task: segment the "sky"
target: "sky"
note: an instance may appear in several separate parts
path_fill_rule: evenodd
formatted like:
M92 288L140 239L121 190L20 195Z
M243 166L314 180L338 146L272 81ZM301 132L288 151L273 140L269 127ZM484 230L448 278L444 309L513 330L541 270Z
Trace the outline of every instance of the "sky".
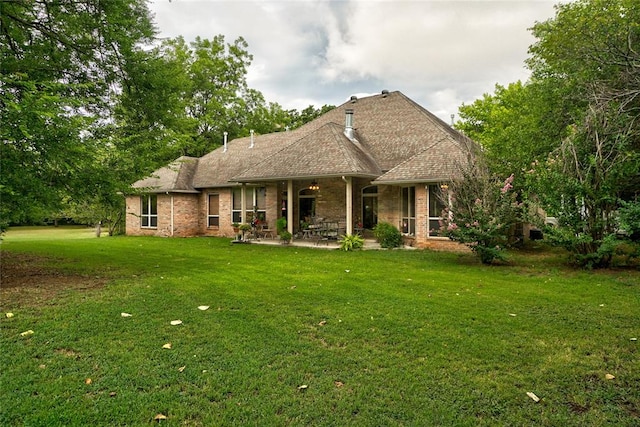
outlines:
M470 104L486 93L493 93L496 84L506 85L530 77L524 62L528 55L528 49L535 41L529 30L534 24L554 17L556 0L360 0L151 0L149 5L161 37L173 38L182 35L188 43L198 36L207 40L222 34L228 44L243 36L253 57L247 76L248 87L261 91L267 102L275 102L287 109L303 109L309 106L340 105L354 95L361 97L387 90L398 90L447 122L463 103Z

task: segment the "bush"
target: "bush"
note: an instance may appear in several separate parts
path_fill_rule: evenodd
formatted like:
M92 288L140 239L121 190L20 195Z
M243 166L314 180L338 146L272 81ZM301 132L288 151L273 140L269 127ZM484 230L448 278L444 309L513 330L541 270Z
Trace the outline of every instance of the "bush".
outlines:
M364 240L361 236L348 234L341 237L340 244L340 250L349 251L360 249L364 246Z
M619 214L620 228L630 240L640 242L640 199L632 201L622 201L620 209L618 211Z
M506 260L505 249L517 241L513 235L514 226L523 219L524 204L517 202L517 195L513 190L514 174L503 181L490 175L483 166L469 165L467 169L462 171L464 179L442 186L442 199L447 206L442 215L443 219L442 226L447 232L451 239L462 243L469 247L479 258L483 264L490 264L495 260Z
M276 222L276 226L277 234L279 235L284 231L286 231L287 223L287 222L286 218L282 217L279 217Z
M374 227L373 231L377 241L380 243L381 247L386 248L394 248L402 246L402 234L396 227L391 224L387 222L380 222Z
M289 231L285 230L281 232L280 231L279 236L280 238L283 243L285 243L285 244L290 242L292 238L292 234Z

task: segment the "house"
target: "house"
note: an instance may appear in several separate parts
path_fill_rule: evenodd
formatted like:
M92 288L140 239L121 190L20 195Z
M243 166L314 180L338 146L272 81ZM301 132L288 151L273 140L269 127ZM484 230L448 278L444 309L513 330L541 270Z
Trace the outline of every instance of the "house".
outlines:
M442 206L438 198L440 185L458 176L457 165L465 160L473 142L400 92L385 92L362 98L353 97L345 103L295 130L240 138L224 142L223 146L199 158L182 157L132 185L139 193L127 196L127 235L196 236L234 236L232 223L248 223L255 217L273 229L278 218L285 216L289 232L301 234L303 227L317 217L339 222L344 233L353 234L355 229L371 229L380 221L390 222L420 247L447 240L438 229Z

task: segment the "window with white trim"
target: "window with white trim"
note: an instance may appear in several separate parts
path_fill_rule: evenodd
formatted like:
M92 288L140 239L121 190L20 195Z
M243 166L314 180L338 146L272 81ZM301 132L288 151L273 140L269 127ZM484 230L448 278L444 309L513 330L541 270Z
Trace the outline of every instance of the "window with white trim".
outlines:
M207 221L208 227L219 227L219 194L208 194L208 212Z
M157 206L157 195L142 195L141 198L141 228L157 228L158 215Z
M442 213L445 208L445 206L440 197L441 192L440 185L434 184L430 184L428 187L428 207L429 211L428 224L428 233L429 237L436 237L441 236L440 226L442 222Z
M246 187L245 196L246 210L244 220L247 223L251 222L255 215L262 223L266 222L266 187ZM232 197L232 222L237 223L242 222L241 216L242 210L242 187L234 187Z
M415 235L415 187L402 187L402 193L401 204L402 220L401 229L402 233L410 235Z

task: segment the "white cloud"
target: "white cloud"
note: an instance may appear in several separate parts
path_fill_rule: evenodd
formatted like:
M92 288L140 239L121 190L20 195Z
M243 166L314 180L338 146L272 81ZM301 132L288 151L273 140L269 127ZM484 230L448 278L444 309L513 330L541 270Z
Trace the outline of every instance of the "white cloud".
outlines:
M218 1L156 0L150 3L162 36L173 37L182 34L188 42L196 37L210 38L222 33L229 42L241 36L246 39L254 59L248 75L250 86L263 92L268 101L280 103L284 108L303 108L309 105L339 104L355 93L379 93L381 89L400 90L448 122L451 113L457 113L457 107L493 90L495 83L505 84L529 77L524 65L529 45L534 41L528 30L535 22L554 17L553 1L541 0L494 1L490 0L358 1Z

